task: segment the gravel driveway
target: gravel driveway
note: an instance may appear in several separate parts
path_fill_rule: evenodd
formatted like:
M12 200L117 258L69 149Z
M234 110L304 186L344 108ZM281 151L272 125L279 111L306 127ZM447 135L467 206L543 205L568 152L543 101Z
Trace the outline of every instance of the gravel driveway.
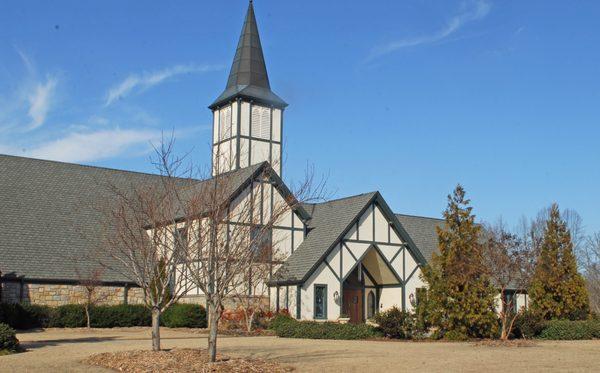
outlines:
M536 372L559 371L582 372L597 371L600 366L600 341L562 342L538 342L534 347L500 347L476 346L471 343L348 341L334 341L281 339L274 337L221 337L220 344L222 354L273 359L296 368L300 372L322 372L328 370L351 372L399 372L406 371L449 372L495 372L518 371ZM149 329L143 328L97 330L90 331L83 329L51 329L43 331L20 333L18 337L28 352L0 357L0 372L100 372L105 370L84 365L79 362L84 358L95 353L134 349L150 349ZM186 330L176 330L162 329L163 348L206 346L206 336L200 333Z

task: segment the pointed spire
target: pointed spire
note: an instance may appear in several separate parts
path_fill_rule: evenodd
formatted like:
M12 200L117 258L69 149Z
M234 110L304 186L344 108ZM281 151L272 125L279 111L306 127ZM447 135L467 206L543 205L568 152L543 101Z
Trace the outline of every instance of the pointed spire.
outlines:
M218 106L237 97L243 97L279 107L284 107L288 105L275 94L271 90L267 71L261 44L252 0L250 0L246 16L225 90L209 108L213 108Z
M252 1L250 1L247 13L228 80L227 88L237 85L252 85L265 88L270 89L267 71L261 44Z

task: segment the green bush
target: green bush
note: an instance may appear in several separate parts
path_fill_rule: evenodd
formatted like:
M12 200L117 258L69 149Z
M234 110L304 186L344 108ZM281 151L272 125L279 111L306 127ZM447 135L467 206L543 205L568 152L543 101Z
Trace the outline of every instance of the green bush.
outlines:
M547 323L545 328L540 333L539 338L551 340L583 340L596 339L600 338L600 321L591 319L589 320L578 321L564 320L552 320Z
M19 351L19 342L16 336L15 330L6 324L0 322L0 352L4 351L15 352Z
M49 327L66 328L86 327L86 318L85 309L83 305L75 304L67 304L69 305L64 305L54 308L52 315L48 324Z
M15 329L28 329L42 327L73 328L86 326L85 305L72 304L55 307L25 304L0 304L0 323L4 323ZM151 326L151 312L143 305L121 305L110 305L94 306L90 308L90 315L91 327L100 328ZM183 304L174 304L165 311L161 317L163 326L174 327L205 328L207 324L205 308L199 305Z
M161 324L167 327L174 328L207 328L207 323L206 311L203 306L194 304L173 304L161 315Z
M43 328L48 327L52 314L53 310L50 306L30 304L22 304L23 311L26 316L24 324L18 328L20 329Z
M383 336L377 329L369 325L363 324L342 324L330 322L298 321L291 318L285 319L281 317L271 326L275 332L277 336L285 338L327 339L338 340L357 340L378 337Z
M0 323L4 323L15 329L28 329L40 327L47 327L51 314L52 309L47 306L13 303L15 304L0 304Z
M397 339L407 339L412 337L413 332L415 325L413 317L410 313L402 311L397 307L393 307L386 311L378 313L375 317L375 321L379 326L379 328L386 337Z
M447 332L443 335L443 339L450 341L465 341L469 340L469 336L463 332L455 330L451 330Z
M296 320L291 317L288 313L278 313L273 317L269 323L268 328L272 330L277 330L281 325L286 323L289 322L295 322Z
M90 314L91 327L98 328L133 327L134 326L151 326L151 312L143 305L133 305L119 304L121 305L101 306L91 307Z
M512 333L514 337L519 338L533 338L538 337L546 325L547 321L544 320L542 316L538 313L530 311L524 311L516 318L513 327Z

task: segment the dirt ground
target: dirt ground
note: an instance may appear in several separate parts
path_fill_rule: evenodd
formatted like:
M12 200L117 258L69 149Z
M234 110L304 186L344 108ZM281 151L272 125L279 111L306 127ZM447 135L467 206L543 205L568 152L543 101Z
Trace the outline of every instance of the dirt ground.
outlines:
M296 368L300 372L321 372L333 370L348 372L400 372L404 371L451 372L500 372L524 370L529 373L555 371L583 372L600 371L600 341L552 342L538 342L532 347L502 347L478 346L472 343L410 342L364 341L336 341L281 339L274 337L224 337L219 339L220 353L231 356L242 356L274 360ZM0 372L101 372L107 370L83 365L80 361L86 357L96 353L150 348L149 329L144 328L110 329L88 331L84 329L54 329L21 333L17 336L28 352L0 357ZM174 330L162 329L163 348L206 347L206 336L201 333L185 330Z

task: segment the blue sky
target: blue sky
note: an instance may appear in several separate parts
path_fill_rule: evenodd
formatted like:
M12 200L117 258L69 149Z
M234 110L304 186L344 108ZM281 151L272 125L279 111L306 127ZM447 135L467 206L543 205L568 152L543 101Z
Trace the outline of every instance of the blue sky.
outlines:
M588 232L600 231L600 30L600 3L589 1L508 1L476 0L454 1L291 1L255 0L255 5L272 88L290 104L285 117L285 179L300 178L308 162L315 165L318 173L329 174L328 185L336 198L378 189L397 212L438 217L445 206L445 197L459 181L465 186L481 219L493 220L501 216L511 224L524 215L530 216L554 201L581 214ZM0 153L12 154L150 172L149 143L158 141L161 131L176 132L178 151L190 151L195 163L208 164L211 114L206 106L223 90L247 6L246 0L154 2L10 1L0 2Z

